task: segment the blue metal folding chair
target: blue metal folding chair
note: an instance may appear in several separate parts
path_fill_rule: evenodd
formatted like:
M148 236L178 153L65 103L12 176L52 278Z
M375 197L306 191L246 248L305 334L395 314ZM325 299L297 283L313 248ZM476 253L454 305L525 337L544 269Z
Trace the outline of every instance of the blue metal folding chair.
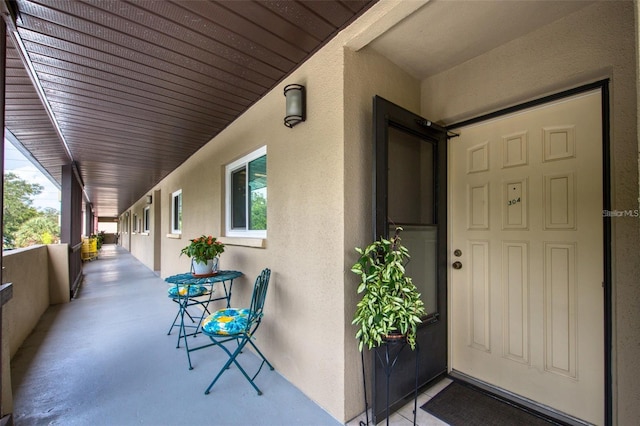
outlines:
M171 284L168 290L168 296L179 305L179 309L168 332L168 336L176 326L179 330L176 349L180 347L180 341L182 340L186 349L190 370L193 369L189 353L201 347L189 348L188 336L196 337L201 331L201 324L206 315L210 315L209 304L216 301L226 301L226 307L230 306L231 293L234 279L243 275L240 271L220 271L216 275L203 277L195 276L191 273L183 273L168 277L164 280ZM214 285L221 286L225 293L214 298ZM192 322L186 322L185 316ZM213 344L206 344L202 347L210 346Z
M261 322L263 315L263 309L270 277L271 270L267 268L260 273L255 282L251 303L249 308L240 309L236 308L228 308L219 310L205 318L202 323L202 332L209 337L213 343L207 346L218 346L226 352L229 358L204 393L208 394L223 372L229 368L232 363L236 365L245 377L255 389L259 395L263 395L261 391L256 385L254 381L266 362L271 370L275 369L256 346L252 340ZM263 360L254 376L250 377L238 361L237 358L247 344L251 345L255 351ZM233 350L228 349L224 344L232 341L237 343L237 347Z
M191 336L195 337L199 332L201 322L206 315L210 314L208 307L213 291L212 285L206 285L187 284L183 285L175 284L168 289L168 297L179 305L179 310L175 317L167 334L170 335L172 331L176 326L179 330L176 348L179 348L181 339L183 340L187 353L190 371L193 368L189 354L190 350L187 338ZM198 306L197 307L201 308L190 313L189 309ZM190 325L185 320L185 316L192 320Z

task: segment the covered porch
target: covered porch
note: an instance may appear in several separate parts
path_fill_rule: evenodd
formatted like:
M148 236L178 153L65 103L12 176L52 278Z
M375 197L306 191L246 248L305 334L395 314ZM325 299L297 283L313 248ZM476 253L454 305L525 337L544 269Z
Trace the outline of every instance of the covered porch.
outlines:
M604 300L606 337L597 342L610 361L593 363L606 372L605 396L588 403L603 408L596 424L629 424L638 418L638 275L638 174L637 1L605 2L456 2L445 1L225 2L99 2L7 0L6 129L14 133L62 186L63 246L77 260L64 263L72 291L82 278L79 254L81 234L91 234L98 217L119 221L119 248L87 266L77 301L50 308L11 365L14 370L15 410L4 395L1 414L28 423L85 422L117 424L122 419L165 424L188 423L191 412L215 423L318 424L350 421L362 411L361 365L351 321L357 300L355 276L349 272L357 248L370 241L372 224L372 97L378 96L446 127L594 82L609 80L610 100L602 106L611 130L602 137L612 143L599 154L612 171L602 179L612 210L632 213L613 222L602 263L609 267L604 286L612 298ZM163 278L187 270L189 260L178 255L187 240L205 233L222 237L227 247L223 267L244 271L246 282L239 282L238 301L249 298L249 285L263 266L274 270L261 346L277 370L260 374L265 394L258 401L241 377L228 376L228 401L201 395L215 370L215 351L194 353L195 370L188 372L183 351L175 349L175 336L165 336L175 307L165 296ZM355 8L326 29L325 34L272 77L216 88L222 60L237 59L224 73L236 80L252 76L256 59L242 56L253 49L233 45L238 55L209 56L219 45L214 36L229 15L250 16L240 5L255 7L250 28L282 29L279 36L294 46L307 40L298 30L317 27L300 21L297 11L325 5L328 17L347 3ZM227 208L234 200L229 186L236 162L268 148L268 233L233 235ZM306 86L307 121L291 130L283 125L284 87L290 83ZM18 280L9 266L2 278L30 296L29 303L48 293L23 290L34 279ZM446 240L448 251L441 259L442 282L447 283L456 246ZM35 398L42 420L28 419L21 403ZM281 382L305 402L268 390ZM260 58L286 58L282 49L265 50ZM452 319L464 306L444 300ZM446 340L449 372L457 365ZM34 135L36 115L46 132ZM263 30L253 33L257 45L264 44ZM51 356L30 354L36 347L39 354L51 344ZM451 164L465 164L467 158L450 156ZM310 408L310 418L290 410ZM233 30L243 37L251 33L237 25ZM320 11L305 13L316 23ZM3 371L9 368L9 357L4 354ZM245 87L259 86L249 97ZM190 8L209 4L204 12Z
M256 379L264 393L259 397L237 370L224 374L208 396L203 392L226 359L221 349L211 348L191 353L194 369L189 371L184 348L175 349L176 331L167 336L167 329L176 312L176 305L167 298L167 283L120 246L108 244L103 247L97 260L86 263L83 268L85 277L76 297L69 303L50 306L12 360L12 379L14 403L14 422L19 425L55 424L76 425L96 424L115 425L146 424L167 425L193 424L248 425L340 425L338 421L278 373L265 368ZM409 424L413 408L408 406L389 419L395 424ZM418 408L418 423L424 425L444 424ZM251 353L245 353L242 362L249 368L257 367L260 361ZM255 277L241 277L236 286L251 286ZM419 403L423 403L446 382L420 396ZM269 316L269 295L265 314ZM357 425L360 419L355 419L348 424Z

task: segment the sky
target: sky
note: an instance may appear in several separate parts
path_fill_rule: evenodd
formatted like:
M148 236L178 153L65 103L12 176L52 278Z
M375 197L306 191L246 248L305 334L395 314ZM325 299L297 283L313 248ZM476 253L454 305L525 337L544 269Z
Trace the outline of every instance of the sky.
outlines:
M5 139L5 162L4 166L5 172L13 172L22 179L30 183L37 183L43 186L43 190L41 194L33 198L32 206L39 210L50 207L60 211L60 192L56 186L18 150L12 144L9 140Z

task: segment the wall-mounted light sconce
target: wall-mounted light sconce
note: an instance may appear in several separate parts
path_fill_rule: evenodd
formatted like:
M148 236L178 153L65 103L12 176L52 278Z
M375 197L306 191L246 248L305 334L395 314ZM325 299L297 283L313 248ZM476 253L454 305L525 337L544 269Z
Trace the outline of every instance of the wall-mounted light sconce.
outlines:
M147 195L146 198L146 204L152 204L152 195Z
M306 120L306 102L305 87L298 84L292 84L285 86L284 93L286 100L286 114L284 121L285 126L291 128L300 123Z

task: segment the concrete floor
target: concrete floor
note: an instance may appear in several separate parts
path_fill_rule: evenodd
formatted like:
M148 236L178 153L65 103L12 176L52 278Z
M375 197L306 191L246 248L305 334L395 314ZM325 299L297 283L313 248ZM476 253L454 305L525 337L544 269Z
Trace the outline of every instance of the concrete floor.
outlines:
M189 371L184 349L176 349L176 330L168 337L167 331L178 306L167 297L167 284L125 250L113 245L105 245L98 259L84 264L85 280L76 298L69 303L50 307L43 316L39 324L12 360L12 380L14 396L14 418L17 425L232 425L340 425L337 421L276 372L264 367L255 381L264 393L260 397L236 368L226 371L208 396L204 391L227 357L218 347L192 352L193 370ZM241 356L241 362L248 370L259 365L258 358L246 351Z

